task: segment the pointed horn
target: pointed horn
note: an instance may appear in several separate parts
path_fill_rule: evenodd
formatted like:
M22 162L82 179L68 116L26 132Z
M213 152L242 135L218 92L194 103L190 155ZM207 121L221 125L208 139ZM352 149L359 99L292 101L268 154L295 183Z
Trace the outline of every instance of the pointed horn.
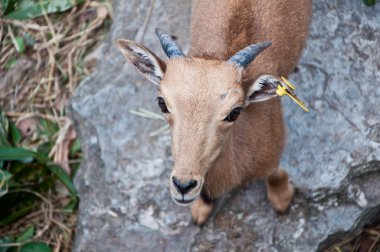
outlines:
M241 68L244 68L252 62L258 55L272 44L270 41L266 41L257 44L253 44L241 50L232 56L227 62L230 63L234 64Z
M160 41L162 47L165 53L168 57L168 58L179 57L183 57L184 55L182 51L175 41L172 40L171 36L165 33L161 30L158 28L155 29L156 34Z

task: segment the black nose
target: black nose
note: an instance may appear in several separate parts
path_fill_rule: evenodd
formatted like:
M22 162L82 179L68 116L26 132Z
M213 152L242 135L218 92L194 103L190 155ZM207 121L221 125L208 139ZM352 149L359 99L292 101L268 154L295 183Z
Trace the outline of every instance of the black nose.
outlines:
M197 183L198 182L194 180L190 180L185 182L181 182L180 180L173 176L172 179L173 183L175 187L178 192L184 195L185 194L195 187L196 187Z

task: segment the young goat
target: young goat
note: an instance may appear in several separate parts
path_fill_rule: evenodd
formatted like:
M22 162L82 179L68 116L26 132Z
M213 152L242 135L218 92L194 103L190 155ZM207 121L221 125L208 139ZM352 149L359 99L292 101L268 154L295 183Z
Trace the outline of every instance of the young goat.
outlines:
M118 40L117 45L124 55L137 69L141 74L158 86L158 104L170 126L174 164L170 180L170 188L173 200L180 205L190 205L194 221L198 224L203 224L207 219L213 207L213 200L245 182L260 178L266 181L268 197L274 209L279 212L284 212L290 204L294 191L286 172L278 166L284 145L285 133L281 103L275 91L280 80L276 76L287 75L295 68L307 36L311 12L311 4L309 0L217 0L194 0L192 10L191 41L192 49L187 57L168 34L156 28L156 33L169 60L165 62L141 44L127 40Z

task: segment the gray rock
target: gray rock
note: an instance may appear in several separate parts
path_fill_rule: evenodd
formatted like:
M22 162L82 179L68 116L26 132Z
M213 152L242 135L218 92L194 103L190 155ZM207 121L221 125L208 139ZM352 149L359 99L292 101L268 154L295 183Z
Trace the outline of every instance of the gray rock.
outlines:
M171 200L168 183L172 161L170 153L170 135L164 134L150 138L149 133L164 125L163 121L147 119L130 114L129 109L143 108L158 112L155 101L156 93L155 87L139 76L123 58L114 46L113 41L119 38L142 39L144 44L163 58L162 51L154 34L154 28L159 26L177 37L180 45L186 52L189 48L188 36L190 17L190 1L149 0L114 0L114 22L109 35L102 47L102 57L94 73L83 82L72 99L68 110L76 123L86 160L77 174L76 183L81 199L79 210L79 222L76 234L74 251L312 251L323 249L337 239L343 238L367 224L380 218L380 103L380 15L380 6L366 7L359 1L315 1L310 37L299 66L299 71L290 77L297 85L299 94L312 108L311 112L305 113L287 98L283 98L288 131L288 140L281 164L290 172L297 189L293 205L286 214L275 214L266 198L265 186L262 182L253 183L230 193L219 201L210 219L204 227L200 228L192 224L189 209L177 206ZM147 19L149 23L144 34L144 23ZM152 15L149 20L149 8L153 8Z

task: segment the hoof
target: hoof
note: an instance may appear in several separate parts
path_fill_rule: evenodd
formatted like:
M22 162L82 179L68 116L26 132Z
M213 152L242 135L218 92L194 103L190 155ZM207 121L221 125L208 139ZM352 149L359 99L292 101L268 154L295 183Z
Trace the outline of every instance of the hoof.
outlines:
M286 190L279 192L280 191L274 192L270 190L268 190L268 197L274 210L280 213L284 213L289 207L291 203L294 193L294 186L290 183L289 183Z
M195 224L200 226L204 224L207 220L213 208L213 204L211 204L205 203L203 199L202 198L198 198L191 206L191 209L192 217L194 221Z

